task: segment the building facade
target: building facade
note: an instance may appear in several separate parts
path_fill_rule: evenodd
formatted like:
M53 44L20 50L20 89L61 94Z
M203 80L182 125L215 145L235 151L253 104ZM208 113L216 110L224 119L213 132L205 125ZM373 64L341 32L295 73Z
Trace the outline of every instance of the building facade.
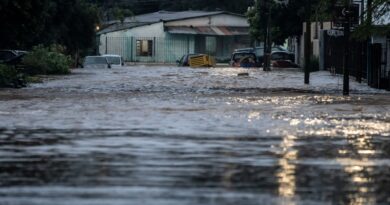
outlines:
M215 56L218 61L227 61L234 49L250 46L249 29L249 25L245 16L222 11L211 12L197 11L171 12L163 11L127 18L124 22L111 22L109 26L98 32L99 46L99 54L117 54L123 56L126 61L135 62L146 62L173 63L184 55L192 53L200 53L209 54Z

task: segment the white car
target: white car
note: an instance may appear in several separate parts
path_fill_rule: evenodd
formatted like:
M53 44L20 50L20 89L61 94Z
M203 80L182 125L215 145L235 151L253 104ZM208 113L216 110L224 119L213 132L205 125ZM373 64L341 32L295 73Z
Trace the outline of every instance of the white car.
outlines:
M106 54L101 56L106 57L107 60L109 64L113 67L120 67L124 66L124 62L122 57L119 55Z
M99 56L86 56L84 61L83 66L85 68L109 68L110 70L111 66L110 63L108 61L107 57Z

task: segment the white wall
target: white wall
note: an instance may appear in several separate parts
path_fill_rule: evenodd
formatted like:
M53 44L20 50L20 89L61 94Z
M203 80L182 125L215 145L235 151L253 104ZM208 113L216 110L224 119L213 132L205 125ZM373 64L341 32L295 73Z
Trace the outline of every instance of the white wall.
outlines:
M123 56L125 60L129 61L152 62L172 63L180 59L181 56L188 53L194 53L195 47L195 43L194 36L180 35L171 35L165 32L164 31L164 26L163 22L153 24L134 28L122 31L113 32L101 35L100 37L99 54L115 54ZM136 54L136 44L137 40L153 40L153 51L154 55L150 57L138 56Z
M317 25L315 22L312 22L311 25L311 33L312 51L312 55L315 57L319 57L320 53L320 34L322 30L330 30L332 26L331 22L325 22L323 23L323 27L321 30L320 25L321 25L318 21ZM303 68L304 64L304 44L305 42L304 35L303 35L306 31L306 23L303 23L303 33L300 38L300 52L298 60L298 64L302 66ZM316 37L316 31L318 35Z

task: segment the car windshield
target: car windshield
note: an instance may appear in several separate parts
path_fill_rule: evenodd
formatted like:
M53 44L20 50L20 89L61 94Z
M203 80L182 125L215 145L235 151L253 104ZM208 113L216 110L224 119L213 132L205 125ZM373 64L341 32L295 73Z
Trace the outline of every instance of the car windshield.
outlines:
M107 60L106 57L96 56L88 56L87 58L86 56L85 63L83 64L88 65L94 65L103 64L107 64Z
M119 65L121 65L121 57L117 56L106 56L107 60L110 64Z

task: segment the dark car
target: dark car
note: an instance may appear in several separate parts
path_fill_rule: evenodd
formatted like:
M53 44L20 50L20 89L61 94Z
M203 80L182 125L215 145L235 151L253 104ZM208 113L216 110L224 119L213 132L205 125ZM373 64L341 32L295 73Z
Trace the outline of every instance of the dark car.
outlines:
M298 65L294 63L295 58L295 54L280 46L274 46L276 47L272 47L271 56L271 62L273 67L298 67ZM264 52L264 47L256 47L254 48L245 48L237 49L234 51L239 52L251 52L256 54L257 59L258 63L262 65L263 64Z
M239 52L234 52L231 57L231 59L229 65L233 67L242 67L246 68L261 67L261 63L259 62L258 58L254 52L248 51L237 51Z
M0 63L2 63L16 65L21 63L22 59L27 53L26 51L14 50L0 50Z
M291 56L291 54L287 52L283 51L279 51L277 52L272 52L271 57L271 63L273 67L286 68L295 68L299 67L298 65L294 63L294 56Z

